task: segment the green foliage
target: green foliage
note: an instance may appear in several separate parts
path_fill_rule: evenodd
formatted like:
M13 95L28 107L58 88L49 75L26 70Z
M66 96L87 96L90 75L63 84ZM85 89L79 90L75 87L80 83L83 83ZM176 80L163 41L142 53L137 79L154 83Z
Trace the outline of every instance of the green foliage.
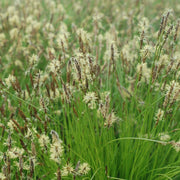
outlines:
M169 179L178 180L180 176L180 125L179 121L180 113L180 45L179 36L180 22L177 18L180 14L180 6L178 0L171 1L143 0L128 1L118 0L98 0L94 1L84 0L55 1L48 0L34 1L36 0L5 1L1 0L0 5L0 152L0 179L94 179L101 180L105 179L134 180L162 180Z

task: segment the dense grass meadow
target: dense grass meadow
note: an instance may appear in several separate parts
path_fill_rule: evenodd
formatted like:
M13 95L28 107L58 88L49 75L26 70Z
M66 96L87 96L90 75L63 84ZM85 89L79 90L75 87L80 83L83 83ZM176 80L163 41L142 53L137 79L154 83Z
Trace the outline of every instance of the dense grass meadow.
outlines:
M180 18L180 0L0 0L0 180L69 180L180 180Z

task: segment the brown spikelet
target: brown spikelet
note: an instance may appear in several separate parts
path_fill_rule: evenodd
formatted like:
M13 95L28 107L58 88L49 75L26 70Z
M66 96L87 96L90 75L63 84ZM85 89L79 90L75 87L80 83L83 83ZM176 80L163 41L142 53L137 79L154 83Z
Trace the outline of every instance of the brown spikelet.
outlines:
M157 126L159 122L161 114L159 114L156 120L156 122L155 126Z
M142 76L142 66L140 66L140 70L138 80L140 83Z
M87 91L89 87L89 85L87 77L86 78L85 82L86 90L84 91Z
M171 108L173 104L174 104L178 97L180 93L180 88L175 94L173 98L171 104L170 102L169 108Z
M56 95L55 90L55 85L53 80L51 83L51 90L53 91L53 95L55 98L55 93Z
M88 57L90 68L90 74L93 75L93 62L91 57L90 56Z
M1 107L0 106L0 111L3 117L4 115L5 117L5 108L3 103Z
M15 176L16 180L19 180L20 178L18 174L18 171L16 171Z
M15 85L19 93L20 92L22 91L20 85L19 81L18 80L16 76L16 78Z
M15 83L11 82L11 84L13 88L17 93L18 91L18 90Z
M96 47L96 64L98 64L99 54L99 49L97 45Z
M67 83L70 83L71 75L71 61L70 59L67 65L67 70L66 77Z
M77 118L78 116L78 114L74 106L73 107L73 111L76 116Z
M158 75L162 69L163 67L163 65L161 64L157 66L159 67L155 68L158 70L154 71L153 75L154 74L152 77L152 85L154 83L158 76Z
M31 106L29 104L29 108L30 112L29 112L31 117L34 117L33 110Z
M3 159L4 163L7 163L7 157L6 153L3 153ZM3 174L7 174L4 172L3 170Z
M10 179L11 175L11 162L9 156L7 159L7 171L9 179Z
M47 109L43 98L41 96L40 101L41 102L39 102L41 106L42 106L45 113L46 115L47 113Z
M175 34L173 40L174 38L174 42L176 42L177 38L180 25L180 20L178 20L175 30Z
M60 53L58 59L60 63L62 60L61 54Z
M25 128L24 127L20 127L20 130L23 135L25 134Z
M12 119L13 118L15 114L13 113L10 114L10 119Z
M79 36L79 44L80 46L79 51L83 53L84 54L85 54L85 50L83 42L81 37L81 33Z
M113 65L113 72L115 69L115 65L114 52L114 47L112 43L111 46L111 61Z
M175 70L176 68L177 72L180 67L180 62L179 62L176 67Z
M19 169L20 175L22 178L23 173L22 175L23 171L23 159L21 155L19 158Z
M27 123L26 122L23 128L25 133L27 133L28 129Z
M45 85L48 96L50 99L50 89L48 84Z
M170 12L168 11L164 21L163 29L165 29L167 24L168 18L170 14Z
M17 92L21 92L21 88L18 80L17 77L16 78L15 82L11 82L13 89Z
M74 58L75 65L78 72L79 80L80 82L81 78L81 69L76 59Z
M14 130L18 133L19 133L18 129L16 128L18 127L13 126Z
M4 87L5 87L5 84L3 82L1 78L0 80L0 84Z
M39 133L38 135L37 133L36 135L39 140L40 136Z
M18 112L18 114L23 118L26 123L27 123L27 120L25 115L21 109L19 107Z
M37 109L34 107L32 107L34 112L34 115L37 115Z
M55 76L53 75L55 74L51 74L53 79L53 83L55 83L57 88L59 87L58 83Z
M47 121L44 121L44 130L46 134L47 132Z
M144 37L145 33L144 35L144 31L143 30L140 36L140 49L142 49Z
M54 14L53 13L51 14L50 23L52 23L54 18Z
M11 179L9 178L8 177L7 166L5 165L2 167L2 172L6 178L7 179ZM6 164L8 163L6 159Z
M165 89L167 83L167 80L165 79L164 83L162 85L162 90L166 90Z
M17 126L20 131L21 129L21 127L15 119L11 119L16 126Z
M171 60L171 62L168 66L166 72L166 74L164 78L166 78L171 70L173 66L174 62L174 60Z
M35 87L36 91L36 95L40 94L39 93L40 81L41 75L39 71L36 76L36 79L34 80L36 85Z
M57 175L57 180L61 180L61 172L59 167L58 166Z
M64 55L65 54L65 50L63 41L61 41L61 44Z
M36 156L36 148L34 142L31 143L31 149L33 157L34 156Z
M50 60L51 60L55 59L54 55L50 52L52 51L49 51L49 56Z
M164 40L162 46L163 47L167 40L167 39L173 28L173 25L171 25L167 31L165 35Z
M42 121L42 120L36 113L35 116L41 123Z
M169 102L169 100L173 91L174 87L174 84L172 84L168 93L165 98L165 99L163 103L163 107L166 108Z
M32 178L34 174L34 163L32 157L30 160L30 177Z
M71 99L70 98L70 96L67 88L65 84L63 82L62 86L63 84L63 87L67 100Z
M7 141L8 143L8 150L10 150L12 146L12 138L10 133L9 133Z
M1 125L3 126L0 126L2 128L2 132L1 137L4 137L5 130L5 126Z
M110 106L110 99L109 94L106 98L105 105L105 118L109 112Z
M161 20L160 27L158 34L158 38L159 38L162 32L163 28L164 20L164 15Z
M97 78L101 72L100 66L96 64L93 68L94 68L93 71L93 73L94 71Z
M28 84L26 84L26 87L29 97L31 96L30 91Z
M22 146L24 150L28 153L27 147L23 141L24 140L20 139L21 146Z

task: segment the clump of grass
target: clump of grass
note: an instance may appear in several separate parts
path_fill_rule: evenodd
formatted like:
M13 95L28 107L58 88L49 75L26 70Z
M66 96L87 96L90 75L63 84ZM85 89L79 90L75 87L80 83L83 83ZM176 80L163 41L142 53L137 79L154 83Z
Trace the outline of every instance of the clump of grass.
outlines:
M178 179L180 175L179 157L180 147L179 137L180 133L179 118L180 86L179 82L180 74L179 29L178 10L178 3L155 1L148 2L134 1L125 1L120 4L117 0L107 1L100 0L94 1L44 1L27 0L13 2L3 1L0 13L0 76L0 132L1 136L0 151L0 179L131 179L135 180L146 179ZM157 7L164 9L169 6L173 7L175 11L168 9L161 15ZM146 7L154 6L152 12Z

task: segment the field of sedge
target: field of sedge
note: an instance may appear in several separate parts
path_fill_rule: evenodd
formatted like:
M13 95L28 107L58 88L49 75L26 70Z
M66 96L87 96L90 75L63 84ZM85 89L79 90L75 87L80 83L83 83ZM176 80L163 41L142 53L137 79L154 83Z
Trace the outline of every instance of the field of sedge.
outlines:
M180 18L180 0L0 0L0 180L119 180L180 180Z

